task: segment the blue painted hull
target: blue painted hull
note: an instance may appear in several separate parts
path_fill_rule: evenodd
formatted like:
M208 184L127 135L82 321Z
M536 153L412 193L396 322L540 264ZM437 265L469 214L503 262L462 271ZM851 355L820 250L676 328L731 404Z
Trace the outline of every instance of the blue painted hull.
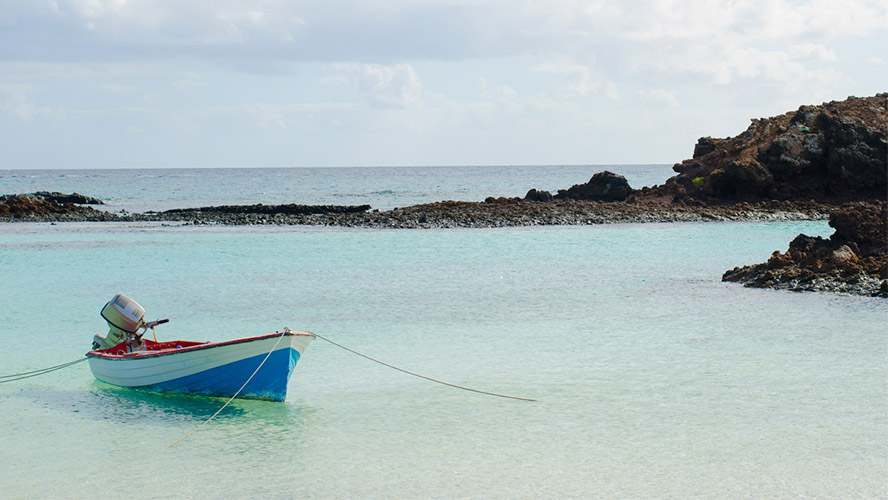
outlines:
M300 357L298 352L293 348L273 352L239 394L238 391L263 360L265 355L256 356L224 365L191 375L151 385L137 386L132 388L147 391L221 397L230 397L237 393L239 398L270 400L279 402L285 400L289 378Z

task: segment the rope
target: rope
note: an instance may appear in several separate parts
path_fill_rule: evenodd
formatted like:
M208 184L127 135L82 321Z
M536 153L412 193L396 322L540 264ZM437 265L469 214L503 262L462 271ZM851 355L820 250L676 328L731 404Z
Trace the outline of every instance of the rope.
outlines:
M394 366L371 357L346 347L320 335L313 334L318 338L359 356L382 365L410 375L444 385L481 394L511 399L527 401L538 401L534 399L500 394L470 388L446 382L422 375ZM212 420L226 407L231 403L246 386L264 364L267 359L277 347L280 341L289 330L285 329L278 338L278 340L256 369L236 393L220 408L213 415L203 422L190 432L171 444L166 446L164 449L172 448L189 437Z
M164 449L168 449L178 444L195 433L201 428L212 420L226 407L236 398L252 379L277 347L283 337L288 331L286 330L279 335L276 343L246 381L230 399L210 417L190 432L164 448Z
M487 395L505 398L527 401L538 401L534 399L500 394L470 388L446 382L422 375L394 366L353 350L317 334L313 334L318 338L359 356L382 365L413 376L427 380L444 385L464 390Z
M1 384L34 377L62 369L87 360L88 358L84 357L73 361L50 367L32 371L9 375L0 376L0 383Z

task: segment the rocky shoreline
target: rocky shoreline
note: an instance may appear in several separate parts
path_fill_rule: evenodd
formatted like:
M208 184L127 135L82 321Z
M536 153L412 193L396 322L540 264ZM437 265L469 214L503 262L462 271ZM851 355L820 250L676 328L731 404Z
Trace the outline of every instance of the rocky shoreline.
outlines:
M111 221L120 220L117 215L88 206L82 204L103 205L101 200L76 193L71 194L38 192L37 193L5 195L0 196L0 222L56 222Z
M38 211L21 210L17 212L3 211L4 203L0 198L0 222L132 222L149 221L178 222L191 225L294 225L412 229L481 228L561 225L584 225L618 223L700 222L715 221L790 221L826 219L832 206L812 202L777 202L741 203L710 206L647 206L624 203L567 200L548 203L510 199L490 199L485 202L444 201L383 211L371 210L368 205L353 206L267 205L207 207L171 210L160 212L114 214L89 207L69 205Z
M379 211L366 206L260 205L207 207L140 213L112 213L73 203L52 203L29 196L8 196L0 197L0 222L165 222L192 225L246 226L251 225L295 225L385 229L488 228L626 223L709 222L726 221L784 221L825 220L840 207L823 203L782 201L724 203L708 205L682 203L667 205L575 200L530 201L516 198L490 198L484 202L467 202L447 201ZM868 273L867 269L857 269L844 274L835 272L835 267L819 268L813 273L802 273L804 262L788 261L786 269L775 271L775 256L767 263L728 271L723 280L743 282L746 286L777 288L798 291L829 291L848 294L888 296L888 284L883 277L886 272Z
M850 294L888 297L888 254L886 254L888 214L888 202L872 203L850 203L839 208L830 215L829 224L836 232L828 239L800 234L791 242L786 252L775 251L766 263L738 267L724 273L722 280L742 283L746 286L801 291L830 291Z
M346 227L408 229L483 228L563 225L584 225L618 223L691 222L717 221L812 220L827 218L828 208L819 205L771 204L745 204L720 207L647 207L589 201L569 201L553 203L518 202L467 202L445 201L383 211L302 215L276 215L269 217L253 214L201 214L184 222L192 224L220 224L233 225L256 224L316 225ZM161 220L167 220L168 214L161 214Z
M551 193L531 188L523 198L489 198L482 202L446 201L380 211L367 206L297 205L254 205L189 208L155 212L114 214L85 205L100 205L102 201L82 195L43 192L0 196L0 222L174 222L193 225L295 225L408 229L477 228L624 223L829 220L837 233L827 240L799 235L785 253L775 252L767 263L728 270L723 279L751 286L795 290L821 290L888 297L888 242L885 235L888 189L888 93L874 96L800 107L797 111L766 119L757 119L739 136L724 139L700 138L691 158L673 166L677 173L662 185L633 190L624 177L606 171L597 173L587 182Z

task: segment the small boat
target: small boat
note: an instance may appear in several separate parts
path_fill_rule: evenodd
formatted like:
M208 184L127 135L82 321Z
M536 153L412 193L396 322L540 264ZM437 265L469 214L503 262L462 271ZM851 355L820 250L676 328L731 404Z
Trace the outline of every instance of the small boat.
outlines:
M95 336L92 350L86 354L92 373L98 380L114 385L147 391L281 401L286 397L288 380L301 356L315 335L308 332L283 331L271 334L219 342L171 341L158 342L143 338L146 331L169 320L144 322L144 309L126 296L117 295L102 309L102 315L112 328L107 337Z

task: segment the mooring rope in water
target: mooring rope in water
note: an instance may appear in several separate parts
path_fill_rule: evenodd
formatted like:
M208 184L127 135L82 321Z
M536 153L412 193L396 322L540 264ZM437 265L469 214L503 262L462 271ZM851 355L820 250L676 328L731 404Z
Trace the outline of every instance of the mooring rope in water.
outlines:
M238 390L225 404L210 417L190 432L171 444L167 445L164 449L168 449L178 444L195 433L201 428L212 420L226 407L234 400L258 372L277 347L280 341L290 330L286 329L278 336L277 342L272 348L250 376Z
M535 399L513 396L478 390L442 381L406 370L384 362L361 353L337 343L318 334L312 334L316 337L352 353L382 365L413 376L451 387L481 394L504 398L528 401L538 401ZM279 336L277 341L256 369L236 393L227 400L225 404L210 417L190 432L163 449L169 449L183 441L189 437L215 418L219 413L233 401L252 379L277 347L280 341L289 330L285 329Z
M0 384L34 377L62 369L87 360L88 358L84 357L73 361L54 366L32 371L9 375L0 376Z
M318 338L352 353L382 365L413 376L455 388L487 395L505 398L527 401L538 401L535 399L506 395L474 389L446 382L422 375L394 366L353 350L317 334L313 334Z

